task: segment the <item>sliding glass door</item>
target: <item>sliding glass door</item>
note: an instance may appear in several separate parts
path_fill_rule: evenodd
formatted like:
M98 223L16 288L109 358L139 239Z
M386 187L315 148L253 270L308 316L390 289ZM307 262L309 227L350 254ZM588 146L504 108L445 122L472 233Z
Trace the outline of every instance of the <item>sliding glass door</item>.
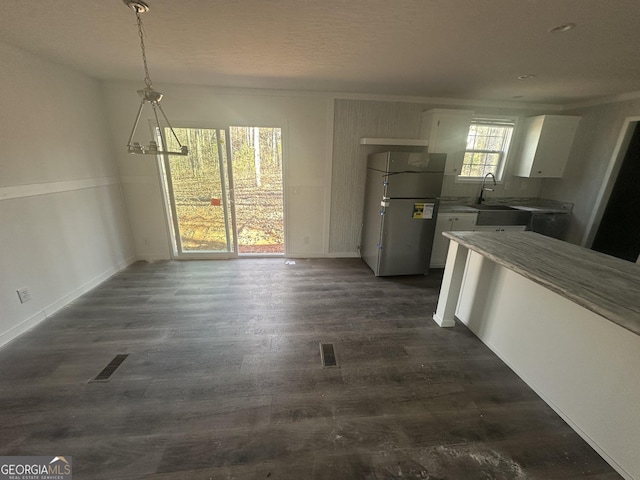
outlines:
M165 157L161 165L167 204L167 216L171 232L175 258L226 258L239 255L284 255L283 189L281 131L277 128L251 127L230 127L226 129L175 128L181 143L189 146L190 152L187 157L175 156ZM174 139L166 135L170 148L176 148L171 143Z

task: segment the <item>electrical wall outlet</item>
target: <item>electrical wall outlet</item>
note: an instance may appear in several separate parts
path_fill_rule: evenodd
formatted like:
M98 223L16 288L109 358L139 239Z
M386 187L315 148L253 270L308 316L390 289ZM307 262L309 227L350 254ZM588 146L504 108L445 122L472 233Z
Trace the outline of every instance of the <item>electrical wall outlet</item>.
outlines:
M25 286L17 290L17 293L19 297L21 303L24 303L30 300L31 300L31 294L29 288Z

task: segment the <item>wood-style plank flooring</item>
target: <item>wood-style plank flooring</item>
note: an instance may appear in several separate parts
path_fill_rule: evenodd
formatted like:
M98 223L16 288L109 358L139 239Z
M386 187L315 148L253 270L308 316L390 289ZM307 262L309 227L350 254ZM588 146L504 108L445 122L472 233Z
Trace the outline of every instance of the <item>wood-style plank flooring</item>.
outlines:
M418 479L443 480L572 479L605 480L621 478L529 388L463 325L441 330L431 319L439 292L440 275L376 278L359 259L296 260L295 266L276 258L134 264L0 350L0 455L72 455L75 480L126 479L170 480L190 479ZM90 382L118 353L129 355L108 382ZM334 344L339 367L322 368L319 342Z

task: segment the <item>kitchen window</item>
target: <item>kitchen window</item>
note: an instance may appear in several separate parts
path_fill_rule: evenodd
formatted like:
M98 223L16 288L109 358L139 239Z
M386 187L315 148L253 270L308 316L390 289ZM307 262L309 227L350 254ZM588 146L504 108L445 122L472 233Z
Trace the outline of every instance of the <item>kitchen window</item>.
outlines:
M463 180L483 179L489 172L493 174L497 180L501 179L515 127L515 119L475 118L472 122L468 133L467 144L462 167L459 177Z

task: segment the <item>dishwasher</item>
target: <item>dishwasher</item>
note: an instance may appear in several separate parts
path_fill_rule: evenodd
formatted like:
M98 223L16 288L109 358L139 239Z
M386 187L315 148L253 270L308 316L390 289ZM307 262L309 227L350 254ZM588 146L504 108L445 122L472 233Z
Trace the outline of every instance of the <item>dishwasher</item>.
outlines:
M569 228L570 216L568 212L532 212L530 223L528 229L540 234L565 241Z

